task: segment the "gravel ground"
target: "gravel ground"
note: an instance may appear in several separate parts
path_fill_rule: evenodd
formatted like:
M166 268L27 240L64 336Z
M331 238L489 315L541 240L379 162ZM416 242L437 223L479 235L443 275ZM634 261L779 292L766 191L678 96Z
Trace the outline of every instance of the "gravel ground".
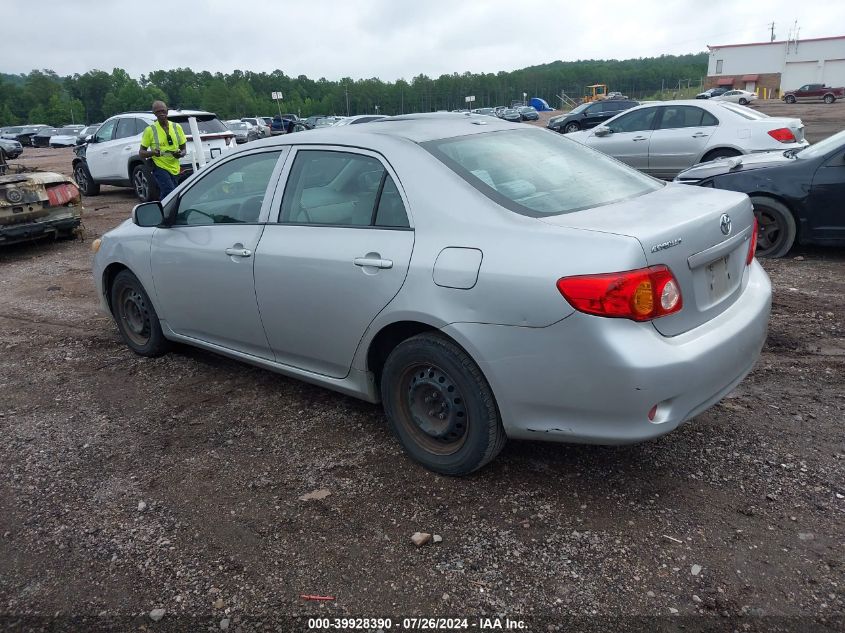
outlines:
M380 408L188 347L156 360L136 357L123 345L111 320L99 311L90 275L90 240L125 219L133 202L127 190L105 187L102 195L85 199L87 240L13 246L0 252L0 512L0 628L7 630L308 630L308 618L392 618L392 629L404 629L402 619L423 616L467 618L466 630L492 629L483 618L507 617L531 631L620 630L845 631L845 442L842 435L845 406L845 250L800 248L781 260L764 262L775 289L769 339L756 369L726 400L665 437L635 446L614 448L511 442L492 465L465 479L435 476L406 459L387 431ZM70 173L70 150L25 150L23 163ZM809 136L833 111L803 105ZM410 539L416 531L441 536L418 548ZM325 602L303 599L302 594L333 597Z

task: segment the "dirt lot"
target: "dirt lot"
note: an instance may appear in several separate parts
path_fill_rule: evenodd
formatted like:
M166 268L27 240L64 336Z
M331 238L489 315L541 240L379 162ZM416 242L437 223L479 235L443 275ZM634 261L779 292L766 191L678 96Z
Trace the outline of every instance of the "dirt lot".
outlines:
M7 630L308 630L308 616L392 618L392 629L401 630L404 618L424 616L467 618L467 630L485 630L481 617L508 617L532 631L625 630L836 631L845 629L845 440L845 249L799 249L784 260L764 262L775 288L769 339L755 371L723 402L662 439L634 446L614 448L511 442L492 465L466 479L435 476L407 460L389 435L380 408L188 347L154 361L135 356L123 345L111 320L99 312L90 274L90 241L126 218L133 203L128 191L106 187L102 195L85 199L87 240L9 247L0 253L0 521L0 628ZM798 106L813 141L845 126L845 106ZM22 162L70 173L71 150L26 150ZM409 539L416 530L439 534L443 542L416 548ZM307 502L299 497L322 488L331 495ZM332 596L325 602L303 600L301 594ZM155 609L166 610L160 623L148 616ZM778 102L771 113L792 110Z

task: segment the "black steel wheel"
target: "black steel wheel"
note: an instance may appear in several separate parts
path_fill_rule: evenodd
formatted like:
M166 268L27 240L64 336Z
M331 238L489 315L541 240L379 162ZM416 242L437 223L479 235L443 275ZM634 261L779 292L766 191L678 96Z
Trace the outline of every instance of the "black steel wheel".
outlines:
M159 199L159 192L157 184L150 170L146 164L139 164L132 170L132 184L136 194L141 202L149 202Z
M146 292L137 277L128 270L123 270L115 276L110 292L112 314L125 343L137 354L151 357L160 356L169 350L170 344L163 334L157 314Z
M468 354L452 341L440 335L425 333L408 339L397 346L388 357L381 376L381 393L390 428L410 456L430 470L447 475L464 475L479 469L490 461L501 451L506 439L492 391L480 370Z
M764 196L752 196L751 200L758 223L758 229L756 255L760 257L778 258L784 256L793 246L797 233L795 220L789 209L780 201Z
M78 162L73 169L74 177L81 193L85 196L97 196L100 192L100 185L94 181L87 166L84 162Z
M564 133L570 133L579 131L581 129L580 125L576 122L571 122L567 124L566 124L564 128Z

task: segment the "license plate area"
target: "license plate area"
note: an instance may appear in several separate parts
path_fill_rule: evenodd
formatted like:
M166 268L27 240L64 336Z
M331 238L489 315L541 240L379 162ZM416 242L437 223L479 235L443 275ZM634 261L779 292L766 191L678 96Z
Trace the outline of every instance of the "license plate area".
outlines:
M731 255L729 254L709 264L705 268L706 281L709 287L709 298L711 304L717 302L727 295L733 286L731 277L730 260Z

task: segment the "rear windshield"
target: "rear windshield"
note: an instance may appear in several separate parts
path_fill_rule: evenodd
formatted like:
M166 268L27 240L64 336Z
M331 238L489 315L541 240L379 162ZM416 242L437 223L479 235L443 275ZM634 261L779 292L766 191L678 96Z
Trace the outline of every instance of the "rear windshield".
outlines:
M496 203L520 214L537 217L563 214L625 200L657 190L664 184L561 135L541 130L508 130L426 142L421 145L470 184Z
M246 122L230 122L226 124L230 130L245 130L249 129Z
M229 131L219 119L213 115L198 115L196 118L200 134L207 134L224 133ZM187 116L172 116L168 118L174 122L180 124L186 136L191 136L191 130L189 125Z

